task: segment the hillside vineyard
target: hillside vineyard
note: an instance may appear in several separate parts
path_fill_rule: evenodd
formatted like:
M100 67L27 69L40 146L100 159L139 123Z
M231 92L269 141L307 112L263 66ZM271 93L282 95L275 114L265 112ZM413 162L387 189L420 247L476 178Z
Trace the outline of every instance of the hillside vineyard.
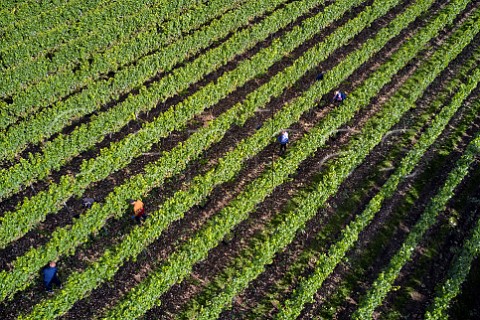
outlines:
M0 319L480 319L480 187L480 2L471 0L130 0L116 1L98 0L3 0L0 5Z

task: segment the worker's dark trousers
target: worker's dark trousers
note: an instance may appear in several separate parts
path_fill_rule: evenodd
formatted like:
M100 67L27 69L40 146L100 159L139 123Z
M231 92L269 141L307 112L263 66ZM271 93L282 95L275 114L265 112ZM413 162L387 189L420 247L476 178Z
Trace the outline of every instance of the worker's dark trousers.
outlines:
M286 144L282 144L281 142L280 147L280 152L281 154L285 152L286 152Z
M46 291L49 292L52 290L52 284L54 284L58 286L62 285L61 284L61 283L57 276L55 275L49 283L45 282Z
M145 214L143 214L139 216L134 216L134 218L137 223L140 223L142 220L145 221L147 217Z

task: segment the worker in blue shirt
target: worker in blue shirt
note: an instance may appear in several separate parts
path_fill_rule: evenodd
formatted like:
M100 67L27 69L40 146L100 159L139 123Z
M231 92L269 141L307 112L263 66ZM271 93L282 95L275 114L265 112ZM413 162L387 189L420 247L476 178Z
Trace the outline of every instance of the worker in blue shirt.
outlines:
M283 129L278 137L278 140L280 144L280 154L281 154L285 153L286 149L286 146L289 141L288 134L288 132L284 130Z
M335 91L333 99L333 102L338 102L340 103L346 99L346 94L344 92L340 91L336 90L338 91Z
M61 287L61 283L57 275L58 270L57 269L56 264L54 261L50 261L48 266L43 269L43 278L44 284L48 293L53 293L52 286L53 283L59 287Z

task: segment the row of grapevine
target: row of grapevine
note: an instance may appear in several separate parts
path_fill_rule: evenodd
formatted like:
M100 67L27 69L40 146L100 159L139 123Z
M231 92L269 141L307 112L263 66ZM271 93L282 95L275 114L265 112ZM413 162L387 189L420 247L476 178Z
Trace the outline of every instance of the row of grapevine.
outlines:
M245 256L258 258L262 262L258 261L251 263L251 258L245 260L241 257L232 264L237 266L243 264L244 270L235 274L235 282L223 286L221 292L214 298L208 299L208 305L199 311L200 315L191 313L187 316L195 318L207 318L218 314L224 306L232 301L233 297L246 287L246 285L263 271L264 265L270 263L275 253L288 244L295 237L295 231L300 229L303 224L308 220L307 216L303 217L302 224L293 217L293 213L289 212L281 215L292 219L284 229L279 226L272 226L267 233L260 236L261 241L253 241L249 247L253 249L246 252ZM329 169L337 175L326 173L323 175L329 179L338 179L343 180L338 175L339 169ZM324 202L327 199L329 194L333 194L336 190L336 187L330 192L323 188L321 196ZM352 97L357 101L358 99L357 94L362 95L365 86L356 90ZM377 126L366 124L367 132L374 130ZM384 118L370 120L374 123L384 123ZM382 112L382 117L389 117L389 112ZM355 148L349 148L351 154L357 152ZM296 206L301 206L301 202L294 199ZM315 141L311 144L316 145L315 140L309 137L306 141ZM355 163L349 163L349 168L356 167ZM308 147L302 146L297 146L301 151ZM395 64L397 60L392 57L391 64ZM345 159L349 159L348 154L341 157ZM352 145L358 145L358 141L354 141ZM235 272L227 269L226 273ZM344 173L352 172L345 169ZM424 77L421 74L417 79ZM286 170L284 167L277 170ZM286 231L289 236L284 236ZM289 314L286 319L293 315ZM371 77L376 78L377 74ZM312 130L310 134L316 131ZM146 290L143 287L141 291ZM403 51L407 53L410 51Z
M210 20L220 16L240 4L248 6L244 0L234 1L214 1L191 8L187 11L162 24L162 32L158 33L157 28L149 29L111 47L104 52L91 54L91 63L87 61L83 62L76 71L69 69L58 72L12 96L12 103L1 112L0 128L5 128L18 121L20 117L27 118L23 120L23 124L30 122L40 121L47 114L28 116L54 103L49 113L59 109L86 109L79 113L70 114L66 120L87 114L93 107L84 107L91 105L96 109L107 102L117 98L122 94L140 86L147 80L155 76L159 69L166 73L176 64L187 59L192 53L197 51L202 42L194 42L187 53L180 53L178 48L185 47L185 40L181 36L198 28ZM166 56L170 56L172 51L179 55L166 65L158 65L158 51L163 47L162 53ZM225 29L212 36L211 44L216 39L220 39L229 31L234 31L228 27L231 23L225 25ZM63 97L73 94L77 90L81 90L80 94L66 102L59 102ZM115 73L114 79L107 81L103 81L102 75ZM24 143L39 141L40 136L28 139L24 139ZM94 96L85 103L87 96ZM177 49L172 50L174 42ZM206 26L202 32L208 32ZM46 133L41 137L49 137ZM265 10L259 10L258 15ZM241 18L235 17L236 22ZM154 65L158 69L151 69ZM134 79L131 74L137 75ZM144 70L140 74L138 70Z
M39 34L25 42L14 42L10 44L3 44L0 50L2 57L3 63L6 67L5 72L17 70L20 66L25 65L27 66L37 62L35 60L41 59L46 52L53 52L60 46L68 44L72 40L76 41L77 37L89 36L95 33L95 28L101 29L114 23L116 19L122 20L123 16L129 16L134 12L133 7L133 0L131 0L123 5L115 5L111 3L90 12L86 15L81 17L75 28L65 24L63 28L55 29ZM139 2L138 5L142 6L146 3Z
M480 246L480 219L474 227L471 237L465 242L460 252L452 264L448 273L448 277L439 287L439 291L432 304L428 309L425 315L425 319L444 319L448 317L447 312L452 300L460 293L462 284L468 275L473 260L478 257ZM477 146L477 155L480 150Z
M464 181L471 192L476 180L466 176L476 168L480 147L478 87L479 79L480 6L472 0L369 0L184 0L174 3L161 0L129 0L117 6L104 0L34 1L6 0L0 4L0 71L20 81L0 80L0 200L6 205L0 217L0 248L6 255L0 271L0 319L37 319L70 317L86 312L88 318L125 319L150 318L160 314L188 319L237 318L351 318L398 317L400 312L430 319L444 319L478 254L480 223L475 215L460 223L478 222L473 228L457 235L448 223L442 223L438 239L416 261L417 250L429 236L451 199L461 196L458 185ZM49 295L40 291L39 271L51 261L59 261L62 286ZM439 283L418 282L434 259L436 263L452 262ZM129 199L144 199L150 217L138 224L131 222ZM461 236L464 242L458 255L430 256ZM275 154L279 131L293 132L287 152ZM329 103L326 94L339 89L348 91L348 99L338 104ZM383 244L398 232L399 222L403 237L387 256ZM72 212L86 195L97 200L91 207ZM420 186L436 184L434 198L426 197ZM388 136L402 132L401 144L384 143ZM413 217L407 214L418 198L424 204ZM17 48L20 54L3 61L4 52ZM456 208L468 212L457 200L448 211L457 216ZM410 300L412 292L426 296L424 302ZM335 151L320 161L331 142ZM432 170L443 178L426 181ZM391 299L396 284L404 288ZM403 219L414 227L403 231ZM451 164L448 172L440 171L447 161ZM314 79L320 67L324 77Z
M201 129L186 141L176 147L170 152L165 152L160 160L145 169L145 174L136 176L123 185L116 188L105 201L101 209L99 204L95 204L90 211L94 213L81 218L72 228L71 233L75 239L62 238L56 234L65 234L67 230L55 232L52 237L57 239L49 244L49 248L57 248L55 254L59 255L70 250L80 243L79 239L84 242L90 233L101 228L108 216L112 214L120 215L125 211L124 199L132 197L131 190L135 190L139 193L134 196L140 196L149 192L154 185L161 184L165 178L178 173L183 170L188 162L196 159L201 152L223 136L231 125L240 119L244 121L255 114L255 111L263 106L274 96L278 96L286 86L290 86L307 70L326 57L332 50L325 52L317 52L309 57L308 63L304 65L299 63L297 68L289 68L276 76L269 82L247 96L244 103L238 103L224 114L220 116L206 127ZM22 272L28 270L32 275L44 262L45 252L53 252L53 249L46 248L32 251L22 258L18 259L14 264L17 271ZM7 283L16 284L24 284L19 279L29 276L20 276L14 272L8 276L17 280L10 281L5 278L2 282L8 287ZM32 262L40 257L44 259L34 263L32 269ZM80 228L83 231L74 231ZM65 249L66 244L69 249ZM332 41L330 45L336 42Z
M464 134L476 130L480 103L475 102L480 71L477 64L480 10L476 2L464 0L357 1L289 0L190 0L197 3L162 22L138 29L103 47L113 60L104 61L102 52L93 52L87 60L21 87L25 91L0 98L0 111L10 113L3 133L41 118L58 111L63 123L44 136L52 140L31 146L36 151L23 158L17 152L0 161L0 200L7 204L0 218L0 249L7 253L0 276L0 318L34 319L76 315L87 309L88 318L150 318L160 313L182 318L297 318L363 318L400 316L399 312L434 318L447 318L452 299L459 293L473 259L477 256L475 231L456 234L449 223L441 223L439 242L428 236L428 245L417 258L417 250L454 194L463 200L457 185L472 170L480 141L465 148L472 155L460 174L447 176L452 182L445 192L445 174L433 191L443 190L443 208L406 215L417 199L429 201L420 190L431 170L438 174L457 144L479 139ZM39 270L52 260L59 261L63 286L50 295L40 292ZM432 297L434 282L419 283L432 259L444 262L456 257L448 273L439 270L433 279L447 275L446 281L436 285L437 298ZM98 85L108 102L100 104L87 103L88 112L62 108ZM321 26L302 45L286 50L292 31L314 21ZM151 217L138 226L129 220L129 198L143 198ZM283 158L271 153L279 130L290 126L295 133ZM331 90L348 90L348 100L311 113ZM380 254L385 243L403 227L403 220L414 226L415 236L408 230L389 255ZM460 236L466 241L460 256L430 256ZM91 208L72 213L71 206L80 207L79 199L84 193L98 200ZM318 162L337 132L349 131L331 143L342 150ZM269 35L264 22L284 14L292 21L273 26ZM384 143L388 136L407 131L401 145ZM268 40L263 45L250 34L254 28ZM278 57L262 65L271 53L263 48L273 46ZM36 104L23 112L20 97ZM359 293L354 291L365 277L370 279ZM51 3L52 13L69 4ZM320 82L314 75L319 66L325 75ZM139 75L158 72L140 83ZM58 183L46 177L57 170ZM412 294L428 297L421 305ZM331 22L316 20L320 14L330 17ZM473 188L476 181L469 176L466 187ZM179 230L180 239L164 237ZM180 312L179 297L188 302ZM410 182L419 167L423 174ZM293 19L286 8L300 15ZM69 0L73 6L80 7L78 0ZM52 146L66 147L64 154ZM449 213L461 206L457 200ZM440 94L431 85L438 82ZM470 217L462 226L479 218ZM394 294L395 284L403 288ZM373 61L383 51L381 61ZM43 97L38 105L34 96ZM422 108L414 110L418 100ZM397 200L403 200L397 211Z
M5 0L0 3L0 13L1 13L5 16L8 14L12 14L16 12L20 7L25 6L31 5L29 2L33 0L28 0L21 3L17 0ZM46 8L42 8L42 10L46 10ZM4 20L0 20L2 23L3 21Z
M354 319L364 319L371 318L376 307L380 305L386 294L390 291L395 280L403 267L410 259L422 237L435 222L438 215L445 210L447 203L454 194L454 190L468 173L469 169L479 152L480 148L480 136L477 135L470 143L465 152L456 164L454 169L450 172L445 183L438 192L432 199L416 224L410 231L406 239L399 250L390 261L388 267L383 271L380 274L373 284L371 289L367 293L360 303L358 309L353 316ZM476 78L480 77L480 72L477 68Z
M4 35L0 40L0 47L5 48L20 44L28 41L34 37L49 33L59 29L64 28L71 23L76 18L78 19L79 14L84 15L89 15L103 5L101 0L86 1L74 0L62 5L56 6L48 10L42 10L38 14L32 15L32 11L22 11L29 15L22 20L18 14L16 9L14 21L3 28Z
M0 242L3 246L23 235L34 226L44 219L46 215L59 209L61 204L73 195L79 195L93 182L101 180L116 171L124 167L136 157L149 150L154 143L174 130L180 128L195 115L213 105L250 79L265 73L271 65L302 43L313 36L318 29L318 25L325 25L331 23L331 17L336 14L325 15L320 13L296 27L282 38L276 39L271 46L263 49L249 60L239 63L237 68L221 76L218 81L207 85L188 98L159 116L152 122L145 124L143 129L129 136L117 143L112 143L110 147L101 151L99 157L85 161L82 165L81 172L77 174L75 178L68 176L63 176L59 184L52 184L50 188L23 202L17 211L7 213L2 217L0 229ZM142 105L156 105L156 97L150 97L142 95Z
M387 63L383 64L380 69L376 72L360 87L351 93L351 98L345 102L345 108L351 108L355 106L353 110L359 110L361 105L365 106L371 98L375 96L381 88L383 86L390 81L391 77L394 75L413 58L430 39L434 36L450 21L454 20L455 14L451 12L451 16L441 15L430 24L420 31L419 34L415 35L396 52ZM242 265L242 257L240 260L233 263L234 266ZM254 253L248 251L247 255L251 256L256 254L256 248ZM232 274L233 270L227 270L224 274ZM234 297L232 296L224 300L227 301ZM226 291L224 286L221 291ZM190 314L189 317L195 317ZM426 10L425 7L421 9ZM219 283L215 281L214 283Z
M384 198L393 193L401 178L408 174L413 168L409 158L402 165L402 170L398 169L398 174L389 179L380 192L372 199L363 213L359 216L342 231L341 240L330 247L327 255L322 255L318 262L314 274L299 285L298 290L292 299L287 301L283 310L279 316L287 318L293 314L299 314L305 303L311 300L314 294L329 274L333 271L336 266L355 243L358 238L359 233L368 225L380 208ZM397 95L397 110L401 106L413 107L412 103L417 99L419 95L441 70L446 67L451 60L471 41L471 37L478 33L478 27L474 27L475 31L470 28L478 23L478 16L479 12L477 11L476 18L472 24L472 19L463 31L463 35L456 34L451 37L456 41L448 43L448 47L434 55L430 61L435 61L428 66L432 71L429 75L423 69L422 76L418 78L423 80L420 87L417 79L407 81L405 88L416 88L408 93L413 98L409 101L404 97ZM414 151L410 157L420 157L423 153L418 154Z
M28 143L37 143L59 131L75 119L100 110L103 105L116 98L125 92L143 86L144 82L155 75L159 68L169 72L175 65L184 61L206 45L206 40L198 42L185 53L186 48L185 44L199 38L208 39L208 43L218 40L222 33L215 37L211 31L206 34L199 32L192 36L172 44L165 50L139 62L117 73L114 79L90 83L89 87L76 96L56 104L52 107L36 113L14 126L10 127L1 140L0 145L6 148L0 158L6 157L10 159L25 148ZM15 121L18 115L24 111L28 105L21 103L17 109L6 110L4 124ZM162 42L173 40L178 29L177 20L167 24L171 27L171 33L157 40L159 46L167 43ZM214 1L213 5L203 8L207 11L221 12L221 5L225 6L225 1ZM239 11L240 17L229 24L238 27L241 21L245 24L249 16ZM212 31L218 30L223 22L228 20L221 19L210 25L207 30ZM185 31L206 22L193 20L190 24L180 20L186 27ZM46 93L37 88L35 95L42 95ZM55 96L58 89L54 88L48 95ZM102 68L101 72L107 73L109 69L103 69L102 62L98 60ZM71 78L75 83L78 73ZM59 78L58 82L65 83L65 79ZM80 75L89 79L89 75ZM161 79L165 82L169 79ZM9 111L14 113L8 115ZM238 3L233 1L233 5ZM207 38L209 34L212 38ZM231 14L227 15L231 18Z
M32 120L36 125L32 127L29 121L9 131L0 145L6 148L3 156L11 157L23 147L27 142L40 141L61 129L64 123L74 116L81 116L94 111L114 97L113 93L134 88L153 76L160 69L168 71L177 64L201 50L225 35L248 22L248 15L254 16L278 5L282 1L269 1L246 5L239 11L229 13L200 32L194 34L181 41L171 45L163 51L138 63L136 67L129 68L118 74L113 81L103 82L95 85L76 97L58 105L54 109L41 113ZM279 15L286 10L282 10L266 20L263 25L271 27L263 32L256 27L250 31L245 30L231 40L222 45L217 49L209 51L206 56L184 67L181 80L174 75L168 76L156 85L167 87L157 94L165 99L186 88L204 75L209 73L254 45L269 34L278 31L285 22L273 27L272 20L285 18ZM80 140L91 141L91 145L99 141L103 135L120 130L130 120L129 115L147 111L152 107L148 108L137 102L141 99L132 97L133 101L125 102L135 106L115 116L105 113L105 118L95 120L95 125L104 128L99 135L90 135L84 139L75 137L76 131L67 138L71 140L69 144L77 153L85 150L76 146L75 141ZM292 16L290 21L294 21L305 10L302 2L289 4L287 9ZM47 161L40 161L39 156L43 159L51 157L37 155L31 162L35 163ZM23 161L21 171L30 172L27 163ZM121 52L121 56L131 56L132 52ZM195 76L186 77L187 71L193 71ZM244 45L232 46L234 40ZM229 55L219 55L219 52L229 51ZM64 149L54 144L53 150ZM93 123L87 131L94 132ZM309 7L316 3L310 0ZM66 152L67 159L71 152ZM41 171L45 172L46 164ZM132 51L139 50L135 46ZM189 65L196 69L188 69ZM207 61L213 64L208 66Z
M200 235L195 236L178 255L169 259L173 263L167 263L155 277L159 278L172 284L171 281L179 277L179 271L183 276L187 274L192 262L207 254L209 246L220 241L232 226L247 218L250 211L270 193L275 185L271 186L269 184L271 178L271 174L265 174L248 188L246 192L242 193L242 196L230 204L227 208L223 210L219 217L213 219L203 230ZM145 301L144 304L151 304L166 287L155 282L148 287L148 290L146 286L138 289L135 294L145 293L140 300L135 301ZM294 172L297 167L292 163L280 169L275 171L275 180L274 184L279 184L288 179L288 174ZM311 106L312 101L318 96L318 90L324 91L318 86L317 86L310 91L309 101L302 100L296 105L290 106L293 108L302 106ZM126 309L136 312L143 309L145 311L146 306L138 305L136 306L126 306L117 312L127 312ZM324 133L323 141L335 131L335 123L333 123L333 128L327 124ZM331 81L338 78L339 74L330 74L324 81ZM208 180L198 184L198 188L206 186ZM314 141L311 146L317 146L323 144L319 141ZM308 154L305 146L298 148ZM352 67L352 65L346 64L343 68ZM344 118L341 117L335 120L341 122ZM172 209L164 209L165 212L172 212ZM305 156L305 154L300 155L296 155L301 158ZM365 56L360 53L356 57ZM209 243L203 243L203 239ZM302 161L297 158L298 163ZM282 126L287 123L281 123Z
M329 251L329 258L322 256L321 261L317 266L314 275L303 281L302 281L294 295L294 299L298 300L288 301L289 306L295 305L301 296L313 295L329 274L333 271L336 266L344 257L347 251L351 249L358 236L359 230L353 228L362 225L361 231L373 218L380 209L382 201L389 197L393 194L398 183L413 170L413 166L417 164L422 154L420 148L415 147L409 154L408 158L403 160L402 164L402 168L397 171L369 204L367 208L360 216L364 221L357 220L356 224L351 224L345 229L347 230L342 237L342 241L337 243ZM362 312L361 314L357 314L357 318L362 319L370 319L372 315L368 312ZM430 129L429 134L434 130L438 129L438 126ZM425 140L430 137L424 135L421 139ZM354 239L347 239L353 235ZM302 311L299 308L297 312ZM413 162L406 163L411 160ZM409 170L404 170L408 167ZM338 251L334 252L335 248Z
M272 96L278 96L284 88L293 84L302 74L325 58L342 43L338 40L342 34L340 33L328 38L321 50L318 45L314 50L307 52L304 58L300 58L295 66L289 68L275 77L269 82L248 96L243 104L237 104L225 114L220 116L204 129L200 130L189 139L175 148L170 152L166 152L160 160L145 170L145 176L138 176L130 179L129 183L117 188L107 200L103 211L97 211L91 216L95 219L97 226L91 230L98 230L103 224L98 225L99 220L102 224L101 219L112 212L121 213L124 209L124 199L132 196L130 193L133 188L139 190L138 196L147 192L154 186L162 182L166 175L170 177L172 168L181 170L189 160L196 158L202 149L206 148L219 138L223 136L233 122L240 120L244 121L249 117L253 116L256 109L268 102ZM72 229L77 225L88 232L81 237L86 238L90 231L86 226L93 225L85 221L79 221ZM76 241L64 239L57 241L63 245L74 243ZM341 32L345 32L349 29L344 27ZM141 189L142 184L148 189ZM97 209L95 204L91 211ZM148 180L148 184L140 182ZM12 282L23 283L21 280ZM172 163L178 163L174 167ZM44 256L40 254L36 256ZM11 281L3 281L6 283Z
M341 305L350 297L355 296L354 287L355 279L364 279L368 273L367 269L370 264L371 255L370 251L377 251L384 246L377 244L376 237L370 246L362 256L355 260L344 258L342 262L349 266L354 266L353 270L337 284L337 289L335 292L321 308L322 312L315 318L319 319L339 317L338 312L342 309ZM433 117L450 99L453 93L459 89L463 79L478 65L480 54L480 49L474 53L474 57L466 62L455 75L454 79L445 86L428 108L418 119L412 129L412 127L406 132L422 132L422 128L431 121ZM348 208L346 211L336 212L326 227L322 227L322 231L315 236L315 247L302 252L301 257L294 259L298 262L289 267L288 277L297 278L296 275L304 269L307 261L316 261L318 254L317 246L327 246L332 234L337 233L343 222L351 212ZM456 141L464 132L461 128L462 125L466 125L471 123L471 118L480 111L480 104L468 111L467 116L463 117L462 123L455 132L449 139ZM285 285L280 280L279 287L272 289L277 292L281 292L285 289ZM268 304L267 299L255 308L261 310ZM380 242L390 237L383 232L379 236ZM411 137L411 133L406 133L404 141L412 141L406 137ZM400 146L396 145L395 149L407 147L403 144ZM285 275L284 280L290 284L290 279L287 280ZM359 194L364 194L364 191L359 190ZM380 170L385 168L382 163ZM392 155L397 152L393 150ZM354 203L358 204L359 200Z
M17 23L21 25L33 18L43 14L54 13L59 7L61 8L66 5L69 6L64 1L58 0L48 0L40 2L33 0L17 1L19 0L5 0L0 3L0 28L3 30L8 31L18 25Z
M70 280L71 287L66 286L62 292L74 291L77 297L82 296L82 293L91 290L92 285L95 287L101 278L110 278L118 269L120 263L130 256L138 254L148 243L154 240L171 221L181 218L183 212L207 195L218 184L231 179L233 167L237 173L241 168L242 160L238 159L241 154L244 158L252 156L252 152L247 149L260 151L262 147L270 142L270 136L269 125L266 125L256 133L254 139L249 139L249 143L243 146L239 146L234 154L229 154L228 159L220 160L221 168L214 169L200 179L196 179L193 186L186 191L179 192L172 198L168 200L161 210L162 214L153 214L144 227L135 229L114 252L106 253L99 263L94 266L95 270L91 270L74 276L75 280ZM296 121L302 112L311 107L310 103L305 103L302 110L294 111L297 115L292 119L293 110L285 111L279 121L283 123L277 123L275 127ZM62 298L40 307L38 312L46 312L67 303L64 299L71 294L64 294ZM315 99L317 91L310 91L310 99ZM350 65L345 65L343 72L348 74ZM334 81L339 78L334 75L326 81ZM142 237L141 243L138 243L139 237ZM364 56L359 53L357 56ZM94 279L91 277L95 274Z
M100 110L102 106L126 91L140 88L140 95L145 92L157 91L158 101L163 102L168 98L186 89L197 79L201 79L200 75L205 75L214 70L260 41L261 37L255 37L246 42L239 42L246 34L258 29L246 31L210 51L201 57L157 81L149 89L143 84L149 79L157 74L159 69L169 72L177 65L187 60L227 34L247 24L249 17L260 15L273 8L284 0L270 0L257 3L250 2L237 11L230 12L197 32L171 44L163 50L156 53L117 73L113 79L91 83L90 87L74 97L58 103L53 107L33 115L7 131L4 137L0 141L0 145L6 148L0 155L9 159L19 152L29 143L37 143L59 131L75 119ZM153 104L145 106L138 102L143 97L135 96L129 96L126 101L119 104L113 109L103 113L97 118L107 117L111 119L115 118L119 120L106 122L112 124L103 130L103 134L97 138L89 137L93 144L105 134L118 131L131 120L130 115L148 111L153 108ZM216 5L225 5L225 1L214 1L212 7L204 8L210 11L214 9L221 11ZM221 49L230 51L229 59L225 61L225 54L219 55ZM237 45L237 49L242 51L231 51L232 43L246 43L242 46ZM172 37L178 28L175 21L172 25ZM185 73L194 71L198 73L196 77L191 75L187 77ZM122 110L119 106L129 105L129 111ZM162 41L157 38L158 45L162 45ZM203 60L201 67L197 65ZM115 130L109 129L113 125ZM122 111L121 117L117 114Z
M101 17L94 16L95 20L100 19L99 23L89 22L100 25L97 29L89 33L62 43L61 37L53 43L60 43L50 60L47 54L38 55L32 60L31 53L39 46L30 41L24 48L15 48L8 52L1 52L3 63L9 63L9 54L13 55L11 61L16 63L4 71L3 80L0 84L0 92L4 95L9 95L24 88L29 82L37 82L47 74L67 68L73 68L78 62L87 60L93 51L98 51L111 45L126 35L130 35L141 27L146 28L151 25L162 22L168 14L178 12L188 3L193 1L184 0L175 2L169 1L160 1L151 8L143 5L143 9L137 11L139 2L132 0L122 5L110 4L119 11L113 10L110 15L103 13ZM136 12L132 15L127 16L119 20L114 15L121 13ZM47 45L47 41L53 41L54 37L50 34L45 40L44 45ZM82 29L68 29L81 35Z

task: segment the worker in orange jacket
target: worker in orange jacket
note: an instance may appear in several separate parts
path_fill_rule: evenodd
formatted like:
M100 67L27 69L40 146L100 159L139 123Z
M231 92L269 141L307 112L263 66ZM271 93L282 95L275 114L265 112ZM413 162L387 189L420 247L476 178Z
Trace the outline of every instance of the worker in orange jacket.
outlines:
M129 200L130 204L133 206L133 210L134 214L132 217L133 218L138 222L144 221L146 219L146 215L145 211L144 204L141 200Z

